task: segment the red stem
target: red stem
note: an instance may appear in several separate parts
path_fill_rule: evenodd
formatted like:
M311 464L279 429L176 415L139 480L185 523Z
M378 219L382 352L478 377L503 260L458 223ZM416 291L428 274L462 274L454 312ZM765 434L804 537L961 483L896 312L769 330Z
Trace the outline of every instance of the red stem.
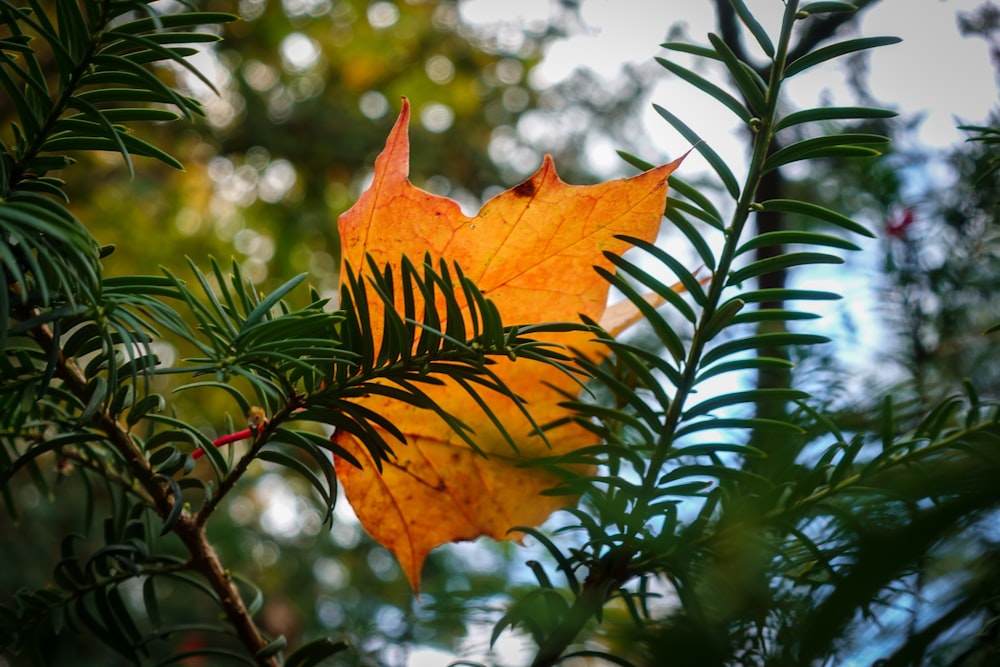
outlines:
M253 438L253 433L250 428L230 434L214 439L212 445L216 447L221 447L241 440ZM205 453L203 448L200 447L192 452L192 457L196 460L204 456Z

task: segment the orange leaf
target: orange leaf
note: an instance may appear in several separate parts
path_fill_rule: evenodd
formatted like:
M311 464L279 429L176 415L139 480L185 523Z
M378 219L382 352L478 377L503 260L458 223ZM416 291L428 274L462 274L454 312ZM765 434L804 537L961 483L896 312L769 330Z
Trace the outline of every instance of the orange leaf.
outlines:
M364 255L370 254L379 266L399 266L403 254L418 261L426 254L456 264L496 305L506 325L575 320L581 313L599 322L605 309L609 286L592 268L596 265L613 268L602 252L622 253L629 245L614 236L624 234L650 241L655 240L665 205L668 177L680 160L631 178L590 186L571 186L558 179L550 156L530 179L488 201L475 219L464 215L455 201L419 190L409 182L408 102L404 98L402 111L376 164L373 184L339 220L343 262L362 273L368 270ZM573 423L547 432L548 443L531 433L531 425L514 402L496 394L484 397L519 446L515 453L466 391L448 380L444 386L427 388L428 395L474 430L476 443L488 458L475 453L434 414L378 395L358 400L396 425L407 439L379 474L364 445L342 430L333 437L364 464L361 471L338 457L336 470L347 496L368 533L395 554L415 591L423 562L431 549L443 543L485 536L508 540L511 526L540 524L567 500L538 494L558 481L550 471L518 466L526 459L563 453L597 442L592 434ZM503 360L491 367L513 392L524 399L535 421L541 425L566 416L559 390L576 394L578 385L562 372L530 360ZM594 346L586 332L551 335L549 340L583 349ZM372 323L381 323L381 316L373 312ZM375 330L376 346L383 333Z

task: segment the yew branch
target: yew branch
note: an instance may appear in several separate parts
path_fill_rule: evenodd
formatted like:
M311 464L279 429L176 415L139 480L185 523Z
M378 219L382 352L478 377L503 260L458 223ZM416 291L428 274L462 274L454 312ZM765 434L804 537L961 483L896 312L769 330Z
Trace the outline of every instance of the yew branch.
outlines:
M215 593L224 612L240 640L250 653L255 656L269 644L260 632L233 581L207 537L204 524L186 510L182 510L172 529L187 550L190 557L187 568L200 574ZM149 462L137 447L126 429L104 408L95 414L91 423L107 437L109 443L122 457L129 471L144 491L144 497L164 521L170 514L174 504L183 500L173 497L166 487L157 477ZM86 405L89 399L86 378L73 360L65 357L60 350L56 362L56 375ZM51 350L60 346L50 329L43 325L33 332L35 340L43 349ZM276 656L256 658L260 667L278 667L280 663Z

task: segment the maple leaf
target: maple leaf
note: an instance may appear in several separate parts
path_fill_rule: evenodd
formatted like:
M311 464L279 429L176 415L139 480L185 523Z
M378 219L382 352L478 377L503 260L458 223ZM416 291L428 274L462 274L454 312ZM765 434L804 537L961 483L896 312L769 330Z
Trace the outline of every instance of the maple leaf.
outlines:
M404 98L402 110L376 163L373 183L339 220L344 276L347 265L364 274L369 254L378 266L391 265L396 276L403 256L455 263L497 307L505 324L575 321L581 314L599 322L605 310L609 286L592 267L613 268L603 252L623 253L629 245L615 236L623 234L649 241L655 240L665 205L668 177L681 160L626 179L590 186L570 186L559 179L548 155L533 177L488 201L474 219L464 215L455 201L420 190L409 183L409 105ZM347 497L368 533L395 554L414 591L419 589L420 570L429 551L440 544L483 536L509 540L512 526L537 526L568 501L563 497L538 495L559 481L550 470L518 465L532 458L557 455L597 443L594 435L574 422L552 429L541 439L517 402L498 394L489 396L490 408L517 442L517 452L469 394L447 378L443 385L426 388L428 396L473 429L478 454L433 413L376 394L358 400L393 424L406 436L406 446L398 447L380 471L366 449L353 435L340 429L333 438L363 464L360 470L338 456L336 471ZM533 360L500 360L490 368L522 400L537 424L546 424L570 415L559 403L579 390L575 380L560 370ZM589 332L575 331L545 337L568 347L597 350ZM381 337L380 316L372 315L376 345Z

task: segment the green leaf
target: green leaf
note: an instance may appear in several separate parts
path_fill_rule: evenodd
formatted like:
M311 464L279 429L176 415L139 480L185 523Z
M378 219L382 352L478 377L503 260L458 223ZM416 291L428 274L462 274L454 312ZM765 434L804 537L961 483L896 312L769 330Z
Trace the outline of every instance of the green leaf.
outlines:
M624 404L632 408L647 424L651 424L659 428L660 420L660 415L649 403L645 397L636 392L634 388L613 373L604 365L595 363L586 357L582 357L577 360L577 364L606 387L610 391ZM632 352L633 347L614 340L608 340L604 343L616 351L625 350ZM645 354L651 356L657 356L646 349ZM664 358L659 360L664 366L668 363ZM658 387L652 386L651 390L656 392ZM639 351L635 349L634 354L639 357ZM669 404L668 398L661 405ZM674 370L674 376L679 375Z
M688 54L716 61L722 61L722 57L717 52L711 48L685 42L668 42L660 44L661 47L670 50Z
M772 369L794 369L794 364L786 359L771 357L755 357L744 359L738 359L715 364L701 369L696 377L695 384L724 373L737 372L748 370L758 371Z
M698 304L704 306L708 300L700 283L693 273L668 253L654 244L650 243L638 238L625 235L618 235L617 237L647 252L673 272L678 278L686 290Z
M211 80L190 62L185 56L196 54L198 50L185 48L170 48L160 45L157 41L118 30L111 30L104 37L114 40L118 39L130 45L140 47L154 55L152 59L143 58L141 62L156 62L164 60L172 61L190 72L203 83L214 93L219 94ZM122 57L130 58L131 54Z
M602 267L595 267L596 271L611 284L621 291L638 309L644 316L661 342L671 354L676 361L682 360L685 356L685 348L680 338L663 318L659 316L654 307L630 284L618 275L611 273Z
M751 112L755 116L762 116L767 108L764 92L766 85L760 79L751 66L740 60L725 41L717 35L709 33L708 38L712 46L727 69L738 87L746 99Z
M178 170L183 170L183 165L172 156L150 144L132 135L116 132L116 138L73 136L58 136L50 139L44 143L41 150L55 152L80 150L91 151L103 151L122 152L119 145L124 144L126 149L125 154L134 154L154 158Z
M799 390L779 388L771 388L769 389L760 389L738 392L731 392L715 397L707 399L690 408L685 411L683 418L686 421L695 417L707 414L717 409L748 403L754 403L766 401L780 401L784 402L802 400L809 398L809 394Z
M269 314L271 309L280 302L280 300L305 280L307 274L299 274L283 284L265 298L247 315L242 328L246 330L263 320L264 317Z
M144 41L163 46L172 45L186 45L196 43L215 43L222 40L222 36L209 32L171 31L163 32L145 33L142 37ZM102 47L102 51L109 53L119 53L135 48L135 42L128 40L134 35L130 34L125 38L105 43ZM108 37L123 37L112 33L107 33Z
M837 0L820 0L820 1L809 3L800 7L799 13L808 16L825 13L853 12L858 10L857 5L848 2Z
M666 216L678 230L682 232L692 245L705 265L710 271L714 271L716 266L716 259L703 233L698 230L681 212L685 211L697 215L705 213L687 202L675 199L669 199L666 211ZM721 220L718 225L722 225Z
M283 636L279 636L264 647L255 653L254 657L261 660L277 655L279 652L287 646L287 639Z
M733 318L731 324L735 325L740 324L766 322L784 322L810 320L819 319L821 316L816 313L790 310L778 308L765 308L746 312L742 312Z
M68 196L62 189L64 182L60 179L44 176L38 178L28 179L22 179L17 185L17 190L22 193L27 192L35 192L44 194L59 200L64 204L69 202Z
M125 88L104 87L80 92L70 98L70 106L74 106L72 100L81 99L94 105L101 104L127 105L133 102L145 102L169 104L175 104L179 101L185 109L198 115L204 115L201 105L198 101L192 98L175 94L171 96L155 90L147 90L135 87ZM118 73L119 77L116 83L128 83L134 86L142 86L142 80L135 76L127 73ZM105 113L115 109L103 109ZM96 77L103 76L96 73ZM106 74L116 74L111 72Z
M264 602L264 596L262 590L255 584L244 576L234 572L232 576L233 581L244 586L252 594L252 598L246 603L247 610L250 616L256 615L262 607ZM245 597L241 592L241 597Z
M38 135L42 121L22 91L21 87L10 76L5 67L0 66L0 84L6 92L10 101L17 113L18 118L25 129L25 133L30 140Z
M75 427L79 428L88 422L97 412L100 407L107 398L108 386L107 380L102 376L99 375L94 377L88 385L90 392L87 404L77 419Z
M896 117L898 113L892 110L863 107L821 107L791 113L779 120L774 127L775 132L803 123L836 120L885 119Z
M67 320L83 316L90 312L90 308L86 306L68 304L49 310L41 311L38 315L18 322L9 328L9 333L15 335L25 334L30 332L40 326L52 323L60 323Z
M80 86L95 85L103 85L107 83L122 83L163 95L173 104L186 112L189 107L180 95L164 83L153 73L140 64L132 62L123 57L109 54L98 54L93 57L94 70L80 78Z
M875 238L875 234L860 224L841 214L824 207L815 204L789 199L773 199L759 203L760 210L792 213L815 218L869 238Z
M641 171L647 171L654 168L655 165L632 154L621 150L616 150L617 154L624 160L631 165L634 166Z
M743 429L752 430L760 428L785 430L797 434L805 434L804 430L795 424L780 420L760 418L708 418L697 421L688 422L678 428L675 434L675 438L680 438L686 435L707 430L718 430ZM737 453L754 455L762 458L766 457L766 452L744 445L732 445L712 444L710 445L691 445L677 448L673 453L674 456L683 456L700 455L722 451L731 451Z
M72 136L95 136L109 139L122 156L130 175L134 178L134 169L129 154L122 137L118 130L111 122L109 117L84 100L77 99L71 100L89 121L81 120L75 117L62 119L56 123L54 128L56 133L68 130ZM46 150L43 143L42 150Z
M32 54L35 52L30 44L31 38L26 35L15 35L0 40L0 51L10 51L19 52L25 54Z
M858 156L865 157L881 155L880 151L871 147L889 144L889 139L881 135L860 133L845 133L822 136L806 139L776 151L766 159L763 170L767 172L797 161L829 157L848 156Z
M126 418L126 422L130 427L136 425L148 412L162 412L166 407L166 403L162 396L158 394L149 394L135 403L130 410Z
M625 357L625 352L632 356L623 360L630 370L638 376L648 369L661 373L676 387L681 385L683 380L678 369L667 360L659 351L628 344L617 340L608 340L603 343L618 355ZM668 405L670 401L668 395L661 393L660 381L654 381L650 389L656 394L661 405ZM653 413L644 413L644 417L650 417ZM658 424L654 418L652 423Z
M638 281L675 307L682 316L692 323L696 322L696 315L688 303L675 291L632 262L616 254L606 252L605 257L620 270L630 277Z
M154 17L139 19L116 27L117 32L132 34L139 34L153 31L160 32L166 29L221 24L240 20L238 16L230 13L197 11L193 12L158 15Z
M774 46L766 31L756 19L742 0L730 0L731 5L741 20L754 37L761 48L769 58L773 58L775 54Z
M738 256L752 250L762 247L790 244L813 245L856 251L861 249L856 245L839 237L811 232L793 230L772 232L754 236L736 250L735 255Z
M143 607L154 631L159 630L162 624L162 618L157 594L155 586L156 581L156 577L148 576L143 583L142 588Z
M175 112L165 109L139 107L135 108L122 108L100 109L93 109L111 123L118 123L143 121L166 122L178 120L184 117ZM68 117L67 120L84 120L87 116L81 114ZM81 100L77 97L70 100L70 106L79 105Z
M713 217L708 212L689 202L675 197L668 198L665 214L668 219L683 232L709 267L714 269L715 263L715 258L707 242L703 233L694 228L692 222L685 216L690 215L708 224L718 231L723 231L725 226L723 222Z
M759 334L744 338L724 342L711 349L703 355L701 363L705 366L737 352L756 349L790 346L803 346L819 344L829 342L829 338L821 335L789 332L775 332Z
M828 264L843 264L844 260L839 257L823 253L805 252L792 252L778 255L753 262L732 272L727 281L727 285L737 285L748 279L798 266Z
M722 181L730 195L735 199L739 198L740 188L739 183L723 159L689 127L675 115L655 103L653 106L657 113L669 123L687 140L692 144L693 148L701 154L713 169Z
M159 533L161 537L168 534L173 528L177 521L180 517L185 505L181 489L177 481L170 477L163 474L156 474L155 479L167 485L170 489L170 493L172 500L170 511L164 519L163 525Z
M668 184L670 188L690 200L710 216L709 220L714 220L718 221L717 227L721 232L724 228L722 221L722 217L718 210L706 196L697 188L689 184L672 174L668 179Z
M52 50L61 78L65 82L77 63L67 49L45 11L36 0L27 0L31 7L31 11L13 7L7 3L2 4L17 15L18 19L30 26L48 43ZM37 60L32 58L30 62L34 73L41 74L41 70Z
M307 481L319 494L327 507L331 507L335 499L335 491L328 478L326 486L308 466L296 458L282 452L263 448L258 454L257 458L283 466L297 473Z
M171 477L178 472L193 464L194 458L182 452L172 444L159 446L154 451L153 447L159 443L153 440L157 436L164 435L163 439L159 437L159 442L166 441L182 442L190 445L192 441L188 433L174 430L159 433L145 442L143 446L151 452L148 458L150 465L158 474Z
M802 56L787 65L784 72L786 78L791 77L807 69L837 57L851 53L869 49L899 43L902 39L895 37L868 37L848 40L817 49Z
M304 645L291 654L284 662L284 667L315 667L329 657L348 649L349 645L343 641L334 641L328 638L322 638Z
M749 110L737 99L720 87L688 69L673 62L656 56L655 60L666 69L677 76L713 98L735 113L743 122L748 124L753 117Z
M44 174L51 171L64 169L75 163L75 160L66 156L52 156L36 155L28 160L24 166L26 171L40 174Z
M881 427L880 432L882 440L882 448L884 452L891 448L896 437L896 420L894 412L894 405L892 395L888 395L884 398L881 413Z
M769 488L773 486L772 482L761 475L743 470L717 465L689 465L679 467L667 472L658 479L657 485L660 486L674 480L694 476L710 476L720 480L729 479L758 488Z
M83 57L90 42L90 31L86 21L76 0L55 0L55 6L59 29L59 35L69 51L73 54L75 61Z
M964 396L954 396L945 400L931 411L914 431L915 438L925 437L935 439L939 438L944 429L954 422L955 416L965 401Z
M729 324L735 316L744 306L745 302L738 298L733 298L722 304L705 324L701 327L701 334L705 340L710 340Z

